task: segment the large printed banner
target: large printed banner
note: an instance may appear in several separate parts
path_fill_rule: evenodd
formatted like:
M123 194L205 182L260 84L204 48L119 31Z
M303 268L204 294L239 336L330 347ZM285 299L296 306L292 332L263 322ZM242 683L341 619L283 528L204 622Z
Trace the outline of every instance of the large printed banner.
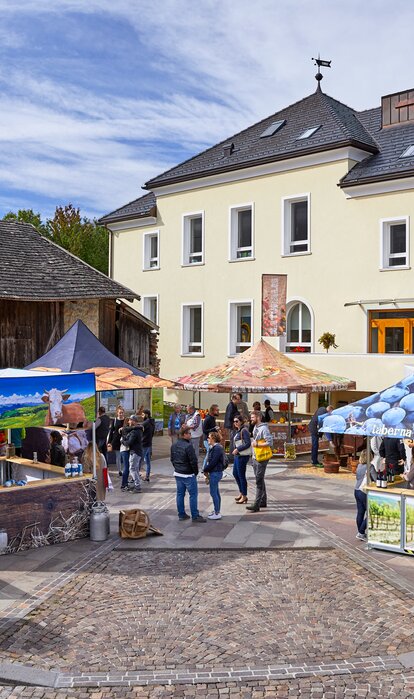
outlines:
M69 424L74 425L95 420L95 375L88 373L80 374L53 374L44 376L0 378L0 430L5 429L42 426L64 425Z
M320 432L373 436L390 437L402 439L412 439L414 435L414 374L402 379L394 385L386 389L348 405L343 406L320 418Z
M284 335L286 332L286 307L287 285L287 275L281 274L262 274L262 337L271 337Z

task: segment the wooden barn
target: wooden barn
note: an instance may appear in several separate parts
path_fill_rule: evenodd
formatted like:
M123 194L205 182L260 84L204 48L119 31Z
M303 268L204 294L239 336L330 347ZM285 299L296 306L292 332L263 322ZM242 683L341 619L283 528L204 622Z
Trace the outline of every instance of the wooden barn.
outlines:
M159 373L159 362L157 356L158 326L134 310L125 302L140 298L137 293L114 281L41 235L29 224L12 221L0 221L0 242L2 254L2 272L0 276L0 368L27 366L50 349L72 325L76 320L81 319L109 350L127 362L154 374Z

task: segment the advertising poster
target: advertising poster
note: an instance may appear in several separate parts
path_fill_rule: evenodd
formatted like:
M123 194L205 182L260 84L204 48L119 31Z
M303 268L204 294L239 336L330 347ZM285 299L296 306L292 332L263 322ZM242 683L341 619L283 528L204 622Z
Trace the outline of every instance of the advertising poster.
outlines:
M287 275L277 274L264 274L262 277L262 337L284 336L286 332L286 306L287 284Z
M156 427L157 432L163 429L164 407L164 394L162 388L158 388L156 389L152 389L151 394L151 414L155 421Z
M412 553L414 553L414 497L407 496L405 499L405 549L409 550Z
M0 380L0 429L31 427L49 427L55 425L77 424L82 422L93 421L95 417L95 375L87 373L64 374L15 378L5 378Z
M375 543L401 548L401 501L400 496L368 492L368 539L369 543Z

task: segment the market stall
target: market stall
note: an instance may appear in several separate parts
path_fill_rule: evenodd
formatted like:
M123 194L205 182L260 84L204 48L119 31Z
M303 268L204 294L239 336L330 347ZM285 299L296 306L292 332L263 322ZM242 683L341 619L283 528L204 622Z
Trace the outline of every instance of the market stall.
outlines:
M72 468L68 478L68 470L39 460L37 450L33 449L32 458L16 457L13 443L9 439L0 456L0 527L6 531L10 550L14 550L86 536L88 529L88 504L94 496L95 488L92 474L79 475L79 471ZM12 428L24 431L28 428L36 428L40 436L44 430L64 431L66 423L92 423L95 415L95 377L91 374L56 374L9 369L0 371L0 427L10 438Z
M222 364L210 369L200 371L188 376L180 377L176 381L184 390L226 393L240 392L245 393L287 393L287 401L286 422L275 424L269 423L269 427L276 435L274 454L286 454L286 444L294 446L287 451L291 455L296 451L304 454L311 450L310 434L307 428L308 420L293 421L290 397L292 393L330 392L330 391L355 388L355 382L347 379L307 368L277 350L262 339L246 351L231 358ZM328 444L321 443L321 449L326 448Z
M334 410L329 416L322 416L320 431L338 434L410 440L414 438L414 374L402 379L392 386L356 402ZM408 489L408 485L402 476L392 474L388 480L384 477L378 478L377 482L371 482L368 468L367 503L368 520L367 537L369 547L414 554L414 490ZM370 463L370 440L367 438L368 463Z
M100 403L104 405L109 413L114 412L118 403L122 403L126 410L133 412L140 406L151 408L155 402L153 393L154 389L173 388L175 383L150 374L125 362L107 349L80 319L78 320L50 350L26 368L36 370L59 372L83 372L96 374L96 391L100 393ZM162 418L156 428L162 430Z

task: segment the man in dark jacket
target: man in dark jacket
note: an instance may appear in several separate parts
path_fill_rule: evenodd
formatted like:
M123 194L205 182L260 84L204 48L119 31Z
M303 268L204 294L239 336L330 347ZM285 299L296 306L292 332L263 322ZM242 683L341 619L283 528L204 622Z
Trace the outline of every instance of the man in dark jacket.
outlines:
M178 515L179 520L185 520L190 519L189 515L185 512L185 507L184 500L186 491L188 491L192 521L201 523L206 522L206 519L200 515L198 508L198 488L197 484L198 464L198 460L191 441L191 430L187 427L183 426L179 432L179 438L171 447L171 454L170 458L174 468L174 474L176 481L176 499Z
M316 410L311 419L308 426L309 431L311 435L312 440L311 455L311 461L312 465L317 466L321 466L318 460L318 453L320 433L319 432L319 417L327 413L331 413L333 409L331 405L326 407L320 407Z
M397 438L388 437L384 437L379 450L380 456L384 458L385 456L385 461L387 473L396 474L402 474L404 471L404 464L406 460L406 456L405 447L403 441Z
M129 448L129 465L130 473L134 481L134 487L131 491L137 493L141 492L141 480L139 470L142 454L142 428L138 425L139 419L137 415L132 415L128 420L129 430L122 438L122 443Z

